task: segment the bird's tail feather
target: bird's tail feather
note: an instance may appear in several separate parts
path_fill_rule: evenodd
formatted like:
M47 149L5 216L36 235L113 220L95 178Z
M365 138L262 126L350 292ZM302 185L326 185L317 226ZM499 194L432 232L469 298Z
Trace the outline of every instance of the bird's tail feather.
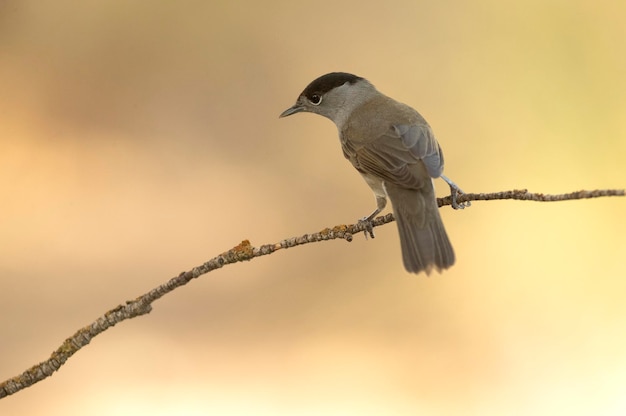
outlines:
M434 267L439 272L450 267L455 261L455 255L451 244L445 230L434 195L434 190L432 182L425 185L431 189L415 190L386 185L385 188L391 202L398 229L401 244L403 261L405 269L412 273L419 273L423 270L428 276Z

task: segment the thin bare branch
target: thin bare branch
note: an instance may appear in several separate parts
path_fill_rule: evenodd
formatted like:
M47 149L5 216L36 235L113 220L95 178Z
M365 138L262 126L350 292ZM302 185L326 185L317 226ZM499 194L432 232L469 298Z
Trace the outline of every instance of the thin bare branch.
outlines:
M46 360L29 368L21 374L0 383L0 399L13 394L50 376L62 366L72 355L91 342L94 337L122 321L149 313L152 309L152 303L166 294L200 276L226 265L270 254L278 250L315 242L337 239L352 241L353 234L364 231L364 224L359 223L348 225L339 225L314 233L286 239L276 243L253 247L247 239L235 247L188 271L182 273L154 289L107 312L92 323L80 329L70 337ZM530 193L525 190L514 190L485 194L461 194L456 201L460 203L474 201L501 200L507 199L549 202L625 195L625 190L605 190L581 191L557 195ZM373 228L394 221L392 213L373 219ZM437 199L440 207L451 204L451 196Z

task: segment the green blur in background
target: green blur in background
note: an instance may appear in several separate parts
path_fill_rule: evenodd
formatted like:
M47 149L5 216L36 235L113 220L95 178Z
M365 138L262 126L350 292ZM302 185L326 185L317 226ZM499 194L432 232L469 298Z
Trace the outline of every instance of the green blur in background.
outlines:
M532 192L555 193L626 186L626 122L626 3L606 1L503 1L271 2L25 1L0 2L0 377L4 381L48 357L69 335L113 307L248 239L256 246L358 220L376 206L370 190L342 155L334 125L320 117L277 118L311 80L330 71L346 71L368 78L382 92L417 109L431 124L446 156L446 174L469 193L526 188ZM1 415L555 415L622 415L626 413L626 240L626 199L607 198L557 203L507 201L477 202L463 212L442 207L442 217L457 254L457 264L440 276L408 275L403 269L395 224L380 227L375 240L333 241L292 249L215 271L158 301L150 315L124 323L99 336L50 378L1 401ZM445 196L448 188L437 180L438 195Z

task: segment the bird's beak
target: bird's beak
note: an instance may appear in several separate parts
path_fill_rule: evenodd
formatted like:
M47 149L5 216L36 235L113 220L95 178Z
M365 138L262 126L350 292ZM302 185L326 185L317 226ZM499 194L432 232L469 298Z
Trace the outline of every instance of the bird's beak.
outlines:
M286 110L280 114L279 118L281 118L289 116L296 113L304 111L304 106L303 106L298 103L291 107Z

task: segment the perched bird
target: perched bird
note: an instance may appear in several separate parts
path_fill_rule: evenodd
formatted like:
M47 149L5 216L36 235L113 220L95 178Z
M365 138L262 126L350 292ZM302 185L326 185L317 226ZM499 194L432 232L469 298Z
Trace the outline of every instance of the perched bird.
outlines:
M362 219L371 232L371 220L386 207L387 197L391 202L399 233L404 266L408 272L429 274L433 267L439 272L455 263L455 255L439 214L432 178L442 177L450 185L455 208L463 208L464 204L456 204L456 195L461 190L442 174L444 164L443 153L429 125L416 110L381 93L367 79L348 73L334 72L322 76L311 82L298 97L296 103L281 114L280 118L301 112L308 112L318 114L332 120L337 126L343 154L359 172L375 194L377 207L370 215Z

